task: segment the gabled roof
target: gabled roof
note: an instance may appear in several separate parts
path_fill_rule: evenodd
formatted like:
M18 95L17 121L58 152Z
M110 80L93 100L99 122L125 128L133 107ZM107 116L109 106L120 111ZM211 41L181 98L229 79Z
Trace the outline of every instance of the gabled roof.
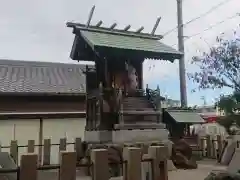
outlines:
M195 112L187 111L175 111L167 110L166 113L167 113L178 123L185 123L198 124L205 123L205 120L199 115Z
M180 59L183 54L171 47L160 42L160 38L159 36L143 33L137 33L126 31L114 30L103 28L96 27L92 26L87 28L83 25L70 23L67 25L74 28L74 33L81 38L90 46L92 50L99 52L111 53L109 52L113 50L115 54L126 54L126 52L130 54L130 56L139 56L144 58L161 59L173 61L175 59ZM75 46L75 51L79 51L79 48Z
M58 63L42 62L22 61L10 60L0 60L0 93L37 93L56 94L60 93L65 94L85 94L85 76L83 72L85 69L85 65L71 64Z

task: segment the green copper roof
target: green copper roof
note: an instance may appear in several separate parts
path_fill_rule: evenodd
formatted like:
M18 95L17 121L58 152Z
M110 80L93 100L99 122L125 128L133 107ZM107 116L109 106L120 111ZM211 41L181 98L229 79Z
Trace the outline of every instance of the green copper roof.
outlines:
M153 38L142 37L134 36L129 36L121 34L115 34L99 32L89 31L80 30L81 35L86 42L90 45L92 49L106 48L122 50L129 50L136 53L142 53L149 54L144 58L150 58L163 59L170 60L179 59L182 55L182 53L169 46L166 45Z
M167 111L169 114L176 122L181 123L190 123L194 124L203 123L205 122L203 118L195 112L173 111Z

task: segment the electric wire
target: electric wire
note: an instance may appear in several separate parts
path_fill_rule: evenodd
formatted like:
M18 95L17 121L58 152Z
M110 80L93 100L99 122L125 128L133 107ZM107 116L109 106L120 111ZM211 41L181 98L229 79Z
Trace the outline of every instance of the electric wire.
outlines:
M209 10L199 16L196 17L190 20L183 24L181 25L184 26L185 26L197 20L201 19L201 18L206 16L214 11L220 7L233 0L225 0L223 1L209 9ZM179 27L177 26L171 29L165 33L164 32L163 37L167 36L168 35L174 31Z
M208 27L202 31L191 35L189 36L185 39L183 40L186 41L192 38L193 37L200 35L207 31L211 30L217 26L224 23L229 20L233 19L240 16L240 13L236 13L236 14L229 17L227 17L227 18L212 25ZM174 46L178 44L176 43L174 44L170 46Z

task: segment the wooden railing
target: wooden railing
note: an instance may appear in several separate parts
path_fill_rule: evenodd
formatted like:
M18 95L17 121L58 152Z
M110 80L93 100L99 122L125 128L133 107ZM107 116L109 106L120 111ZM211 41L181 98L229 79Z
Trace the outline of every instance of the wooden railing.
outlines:
M122 124L124 120L123 117L122 113L121 113L123 109L123 101L122 103L123 99L122 89L118 89L117 91L116 89L116 105L117 109L116 109L118 116L118 121L121 125Z
M146 91L146 95L149 101L151 101L151 102L153 105L155 110L160 110L161 106L161 100L160 93L160 89L158 88L155 90L149 89L147 86Z

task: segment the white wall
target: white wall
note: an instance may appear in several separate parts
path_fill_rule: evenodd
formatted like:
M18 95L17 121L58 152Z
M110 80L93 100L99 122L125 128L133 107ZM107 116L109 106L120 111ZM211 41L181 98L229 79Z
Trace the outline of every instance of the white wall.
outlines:
M75 138L78 137L84 138L85 120L85 118L82 119L78 118L75 119L52 119L44 120L43 123L43 139L51 139L51 143L55 144L59 143L60 138L64 138L65 137L67 138L67 142L74 142ZM51 149L51 164L55 164L58 163L58 159L59 147L57 146L53 146ZM67 150L73 150L74 146L75 145L68 145L67 148Z
M0 141L2 146L9 146L12 139L18 140L18 145L27 145L29 139L35 140L35 144L39 144L39 130L40 124L39 120L34 119L26 120L0 120ZM59 139L66 137L68 142L73 142L76 137L84 138L85 118L77 118L73 119L51 119L43 120L43 139L51 139L51 143L59 143ZM51 148L51 163L58 163L58 156L59 148L60 147L56 146ZM19 156L27 152L27 148L19 148ZM68 150L73 150L73 145L68 146ZM34 152L38 153L38 147L36 147ZM2 151L9 151L9 149L2 149Z

